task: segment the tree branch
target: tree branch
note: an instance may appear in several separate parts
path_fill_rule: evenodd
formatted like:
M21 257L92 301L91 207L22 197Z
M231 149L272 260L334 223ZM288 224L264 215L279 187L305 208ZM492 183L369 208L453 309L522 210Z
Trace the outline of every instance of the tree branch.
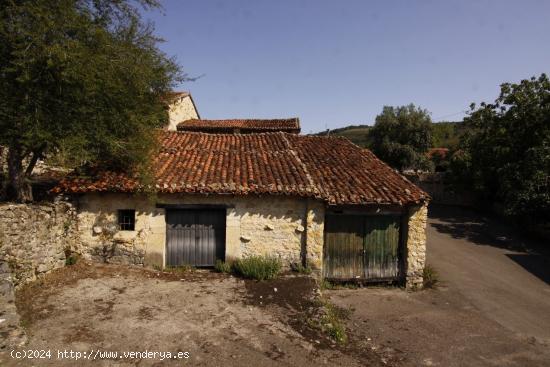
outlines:
M25 171L25 176L30 176L39 158L41 158L44 151L47 145L46 143L43 143L40 147L32 152L32 157Z

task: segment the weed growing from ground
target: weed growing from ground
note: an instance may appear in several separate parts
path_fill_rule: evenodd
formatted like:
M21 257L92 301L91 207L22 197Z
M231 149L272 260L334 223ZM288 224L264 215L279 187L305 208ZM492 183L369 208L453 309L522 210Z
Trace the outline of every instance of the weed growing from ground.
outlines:
M423 273L423 284L424 288L433 289L437 287L439 283L439 276L436 270L430 265L426 265L424 268Z
M177 266L166 266L164 269L164 271L177 274L181 274L194 271L195 270L193 266L186 264L185 265Z
M313 301L314 306L319 309L320 315L314 316L310 316L306 321L308 326L319 330L327 335L332 340L340 344L345 344L348 339L345 326L345 319L349 318L352 311L348 309L341 308L333 304L327 299L321 296Z
M291 263L290 268L291 266L292 271L302 274L308 275L312 273L312 269L310 267L302 265L301 263Z
M232 269L231 268L231 264L223 261L221 260L217 260L214 267L217 272L222 273L230 273Z
M245 258L236 260L232 265L232 271L236 274L246 278L260 280L267 280L276 278L281 271L282 265L279 259L273 257L261 256L252 256Z

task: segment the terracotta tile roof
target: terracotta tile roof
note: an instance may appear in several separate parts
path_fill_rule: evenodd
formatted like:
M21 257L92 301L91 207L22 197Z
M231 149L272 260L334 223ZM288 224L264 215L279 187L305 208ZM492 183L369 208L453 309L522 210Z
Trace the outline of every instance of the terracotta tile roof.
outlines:
M370 151L360 148L344 138L332 137L304 136L279 132L256 134L214 134L164 131L160 136L162 147L154 162L156 191L166 193L219 193L240 195L259 194L290 195L317 198L332 204L395 204L402 205L429 199L428 195L374 156ZM93 179L77 178L64 180L52 191L70 193L99 192L105 191L130 192L142 190L137 181L122 174L103 173Z
M198 131L222 133L231 133L237 130L241 133L250 132L271 132L280 131L292 133L299 133L300 129L299 118L289 118L287 119L233 119L215 120L193 119L181 122L177 125L178 131Z

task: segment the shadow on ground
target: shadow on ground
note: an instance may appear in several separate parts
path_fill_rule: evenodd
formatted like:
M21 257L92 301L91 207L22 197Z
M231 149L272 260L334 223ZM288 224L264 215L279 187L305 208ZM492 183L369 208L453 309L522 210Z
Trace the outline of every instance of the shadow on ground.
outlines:
M480 214L470 209L450 206L431 205L429 209L429 216L432 220L430 225L439 232L447 234L456 239L464 239L470 244L495 247L517 252L517 254L505 254L512 260L534 275L550 285L550 246L541 240L526 239L509 225L496 218Z

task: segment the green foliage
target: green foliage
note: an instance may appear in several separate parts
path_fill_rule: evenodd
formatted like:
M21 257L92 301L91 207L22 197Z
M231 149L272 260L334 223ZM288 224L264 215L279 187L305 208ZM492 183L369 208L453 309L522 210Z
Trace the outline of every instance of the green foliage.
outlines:
M71 256L66 258L65 265L68 266L75 265L77 263L78 259L79 258L71 254Z
M246 278L260 280L266 280L275 278L281 272L282 265L279 259L273 257L261 256L252 256L237 260L232 265L232 269L236 274Z
M190 272L192 272L196 269L194 267L188 264L183 264L185 265L175 266L166 266L164 269L165 272L168 272L176 274L182 274Z
M321 281L320 285L320 289L323 290L331 290L336 288L336 285L332 282L331 281L324 278Z
M371 148L376 155L391 166L399 170L410 169L430 170L432 167L425 154L432 145L432 128L431 119L428 111L411 105L397 107L385 106L381 114L376 117L376 121L374 126L369 133L369 138L372 142Z
M439 276L436 270L430 265L425 265L423 272L423 287L426 288L432 289L436 288L439 282Z
M456 149L458 146L460 141L460 137L463 132L461 122L438 122L432 124L432 131L433 147L439 147L448 148L452 150Z
M223 273L230 273L231 271L231 264L223 261L221 260L216 260L215 266L215 270L218 272Z
M162 266L161 266L157 264L153 264L152 266L154 270L158 271L162 271Z
M463 183L468 185L481 195L485 201L502 203L507 215L528 218L542 222L550 222L550 79L543 73L540 77L522 81L517 84L506 83L501 85L500 95L493 104L481 103L479 107L472 103L470 115L463 122L468 129L461 142L461 148L464 152L455 163L454 175L462 178ZM457 173L458 169L467 173Z
M316 328L327 334L331 339L340 344L345 344L348 339L345 326L345 319L349 319L352 310L342 308L331 303L330 301L323 297L320 297L315 300L314 304L320 309L321 313L320 317L316 318L310 318L307 322L310 327Z
M153 35L152 27L142 22L139 11L130 0L112 1L108 0L12 1L0 0L0 144L10 148L10 193L18 200L22 200L20 190L33 168L36 159L57 154L59 162L68 167L99 164L104 168L133 171L143 176L156 141L151 129L165 125L168 117L163 96L183 79L178 65L157 48L159 39ZM135 1L145 7L157 7L157 2L152 0ZM23 160L30 162L26 170L22 165Z
M65 265L67 266L71 266L76 264L80 258L80 254L77 253L72 251L69 247L68 247L64 249L65 259Z
M310 267L306 266L305 266L301 263L291 263L291 267L292 271L302 274L308 275L312 273L312 269Z

